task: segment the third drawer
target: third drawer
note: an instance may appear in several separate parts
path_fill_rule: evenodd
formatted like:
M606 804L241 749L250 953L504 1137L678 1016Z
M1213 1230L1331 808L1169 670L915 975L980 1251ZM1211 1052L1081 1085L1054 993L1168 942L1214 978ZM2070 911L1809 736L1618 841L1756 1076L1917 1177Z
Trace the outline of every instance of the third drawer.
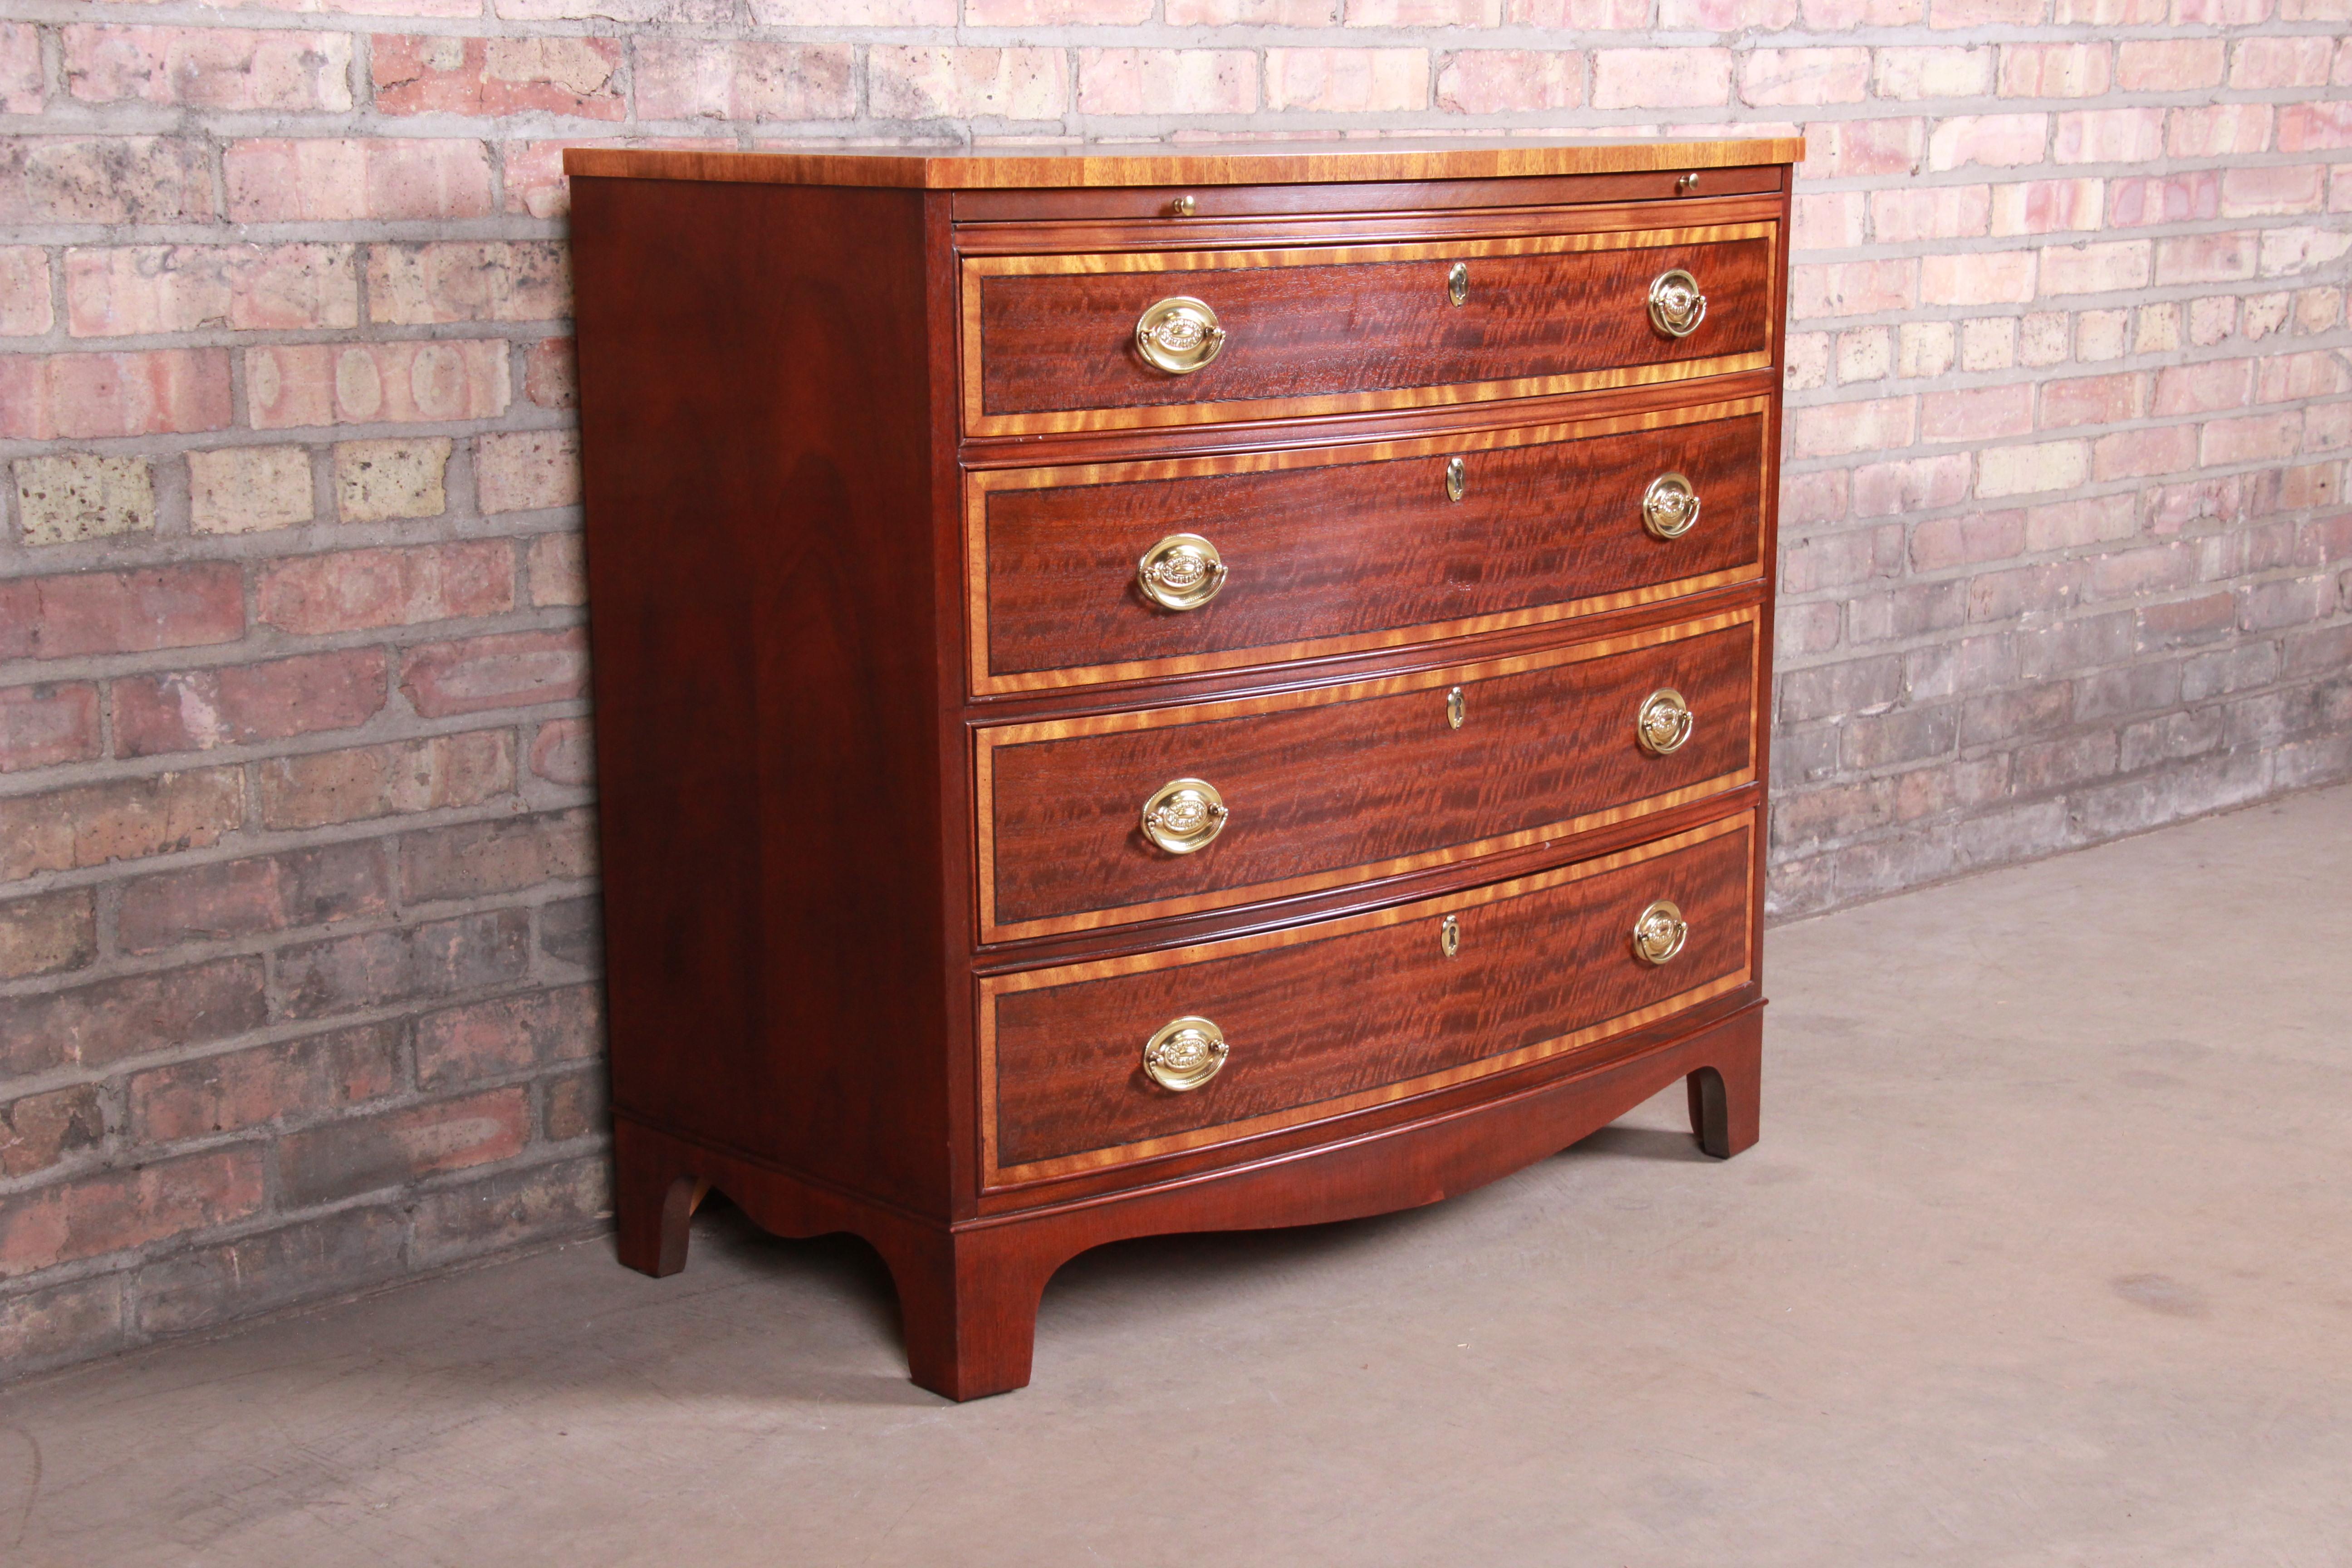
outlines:
M1002 942L1189 913L1317 890L1527 847L1739 787L1756 777L1759 612L1748 606L1650 630L1483 661L1259 696L982 728L974 731L981 940Z

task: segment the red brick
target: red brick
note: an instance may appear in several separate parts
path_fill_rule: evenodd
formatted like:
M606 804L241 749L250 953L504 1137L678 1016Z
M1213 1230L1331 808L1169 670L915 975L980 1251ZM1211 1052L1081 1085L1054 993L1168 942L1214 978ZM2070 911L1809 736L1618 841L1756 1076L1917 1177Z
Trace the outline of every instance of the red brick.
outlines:
M2166 151L2173 157L2202 158L2269 151L2274 110L2269 104L2237 102L2170 110L2167 117Z
M68 971L89 965L97 954L93 891L88 889L74 889L0 901L0 978L15 979Z
M2159 416L2188 415L2242 407L2250 400L2254 361L2240 359L2168 367L2158 372L2153 412Z
M1818 121L1805 127L1807 158L1800 172L1801 181L1841 178L1906 175L1916 171L1926 152L1926 121L1915 117Z
M2219 87L2224 76L2226 42L2220 38L2184 38L2161 40L2128 39L2119 46L2116 58L2116 84L2126 92L2179 92Z
M2198 460L2206 465L2221 466L2257 461L2274 461L2293 455L2298 448L2302 429L2301 416L2295 413L2214 421L2200 427Z
M2093 477L2099 480L2182 472L2196 467L2196 433L2194 426L2176 426L2112 434L2099 438L2094 447Z
M1856 517L1891 517L1958 504L1967 498L1973 464L1965 453L1864 465L1853 473L1853 510Z
M114 686L116 753L123 757L200 750L359 725L381 710L386 699L384 654L378 648L358 648L253 664L118 679Z
M2168 175L2125 178L2113 181L2109 206L2110 222L2118 227L2179 224L2205 220L2218 216L2220 208L2220 182L2216 171L2205 170Z
M377 1023L166 1066L134 1074L126 1088L129 1138L150 1144L248 1130L274 1123L304 1121L396 1093L402 1086L401 1028L396 1023Z
M2049 503L2027 509L2026 517L2026 548L2034 552L2074 548L2132 536L2137 530L2136 499L2127 493L2084 500Z
M551 1064L588 1058L600 1052L604 1026L601 989L590 984L535 992L426 1014L417 1021L415 1041L417 1081L424 1089L449 1089L522 1073Z
M39 336L49 331L54 317L47 254L42 247L27 246L0 247L0 337Z
M201 141L144 136L22 136L0 140L0 223L154 224L213 221L214 194L209 147Z
M2050 381L2041 384L2039 426L2044 429L2124 422L2145 416L2147 410L2147 378L2137 374L2115 374Z
M1357 113L1419 110L1426 107L1429 76L1428 55L1422 49L1275 47L1265 50L1265 105L1266 109ZM888 97L876 99L913 118L956 112L960 96L935 89L913 92L893 84ZM1032 105L1032 118L1059 111L1045 108L1052 100L1041 93ZM874 57L887 57L892 51L875 50Z
M1870 193L1871 231L1880 242L1895 244L1981 236L1989 231L1990 187L1979 184L1882 190Z
M1929 139L1927 167L1939 172L1974 165L2000 168L2034 164L2044 161L2049 132L2049 116L2037 113L1951 116L1938 122Z
M290 244L272 246L151 246L75 248L65 255L68 330L77 337L139 335L216 329L287 330L353 326L358 321L358 293L352 246Z
M0 1072L30 1075L67 1067L102 1068L131 1057L226 1038L261 1026L268 1018L260 957L233 957L169 971L123 976L70 989L0 998Z
M2152 161L2163 155L2165 110L2136 108L2067 111L2057 115L2053 156L2059 163L2136 163Z
M250 422L258 429L273 429L341 423L450 421L494 418L505 411L511 393L505 340L490 339L294 344L247 349L244 352Z
M530 1135L528 1092L518 1087L331 1122L285 1137L278 1145L281 1181L289 1203L305 1205L339 1200L369 1191L409 1184L434 1173L505 1160L520 1152Z
M0 1103L0 1177L17 1177L39 1173L103 1143L104 1120L97 1084L81 1084Z
M278 979L288 1016L305 1018L457 993L520 980L528 965L528 911L510 909L372 932L290 945L278 951Z
M257 590L257 620L303 636L485 616L509 610L516 605L512 547L502 540L351 551L284 561L265 570Z
M515 781L512 734L501 729L269 760L255 770L263 825L277 829L297 829L386 816L471 805L512 791Z
M854 50L848 46L669 37L654 35L638 38L635 80L638 118L650 121L709 118L735 121L788 121L848 118L855 112ZM1051 61L1058 114L1062 63L1057 52ZM1046 51L970 51L1025 57ZM975 112L1013 113L1013 109L982 110Z
M553 241L438 241L415 245L378 245L371 247L368 263L370 314L375 321L403 324L439 324L471 321L529 321L560 320L572 313L567 247Z
M584 637L577 629L506 634L428 645L411 651L403 661L399 685L419 713L428 718L569 700L587 690L587 650Z
M97 687L87 683L70 682L0 689L0 773L96 758L100 745Z
M2297 103L2283 107L2277 116L2277 150L2289 153L2352 147L2352 100L2339 100L2331 101Z
M2093 177L2019 182L1992 188L1990 233L2005 236L2100 228L2105 182Z
M1077 105L1081 113L1105 116L1249 113L1257 108L1257 57L1247 50L1122 48L1080 49ZM1576 59L1567 56L1569 82L1575 83ZM1484 79L1475 62L1471 68L1474 79ZM1540 81L1540 70L1530 73L1533 86Z
M2097 97L2107 91L2112 76L2109 47L2103 43L2008 44L2000 48L1998 96L2037 99Z
M579 1234L603 1223L612 1207L609 1163L602 1156L562 1161L499 1173L477 1182L438 1188L416 1200L413 1247L418 1265L431 1267L462 1257L513 1247L535 1239Z
M577 392L574 345L571 338L545 338L530 346L525 362L525 394L530 402L540 406L564 410L577 405Z
M1783 550L1782 586L1789 593L1804 593L1843 587L1900 574L1905 551L1905 533L1899 525L1843 530L1792 541Z
M1907 26L1920 24L1926 17L1926 0L1802 0L1801 14L1808 27L1821 31L1848 30L1863 26L1876 27Z
M1927 440L1986 441L2032 433L2032 384L2021 383L1931 395L1922 400L1921 435Z
M144 1337L181 1332L358 1288L408 1273L406 1214L396 1206L356 1207L243 1237L216 1247L191 1248L150 1264L139 1271L136 1307L137 1328Z
M575 532L542 534L532 539L527 552L531 604L540 606L577 606L586 602L583 537Z
M69 96L83 102L106 103L127 100L214 110L348 113L353 107L349 78L352 54L352 35L341 32L251 31L210 26L68 26L59 31L65 79Z
M1866 209L1864 193L1856 191L1795 195L1792 205L1791 244L1799 251L1853 248L1864 243Z
M1598 109L1712 107L1730 102L1733 57L1727 48L1687 47L1599 49L1593 52L1591 102Z
M581 718L551 721L539 726L530 751L530 772L550 782L570 785L586 784L593 777L594 762L592 735L588 721Z
M236 1149L204 1153L51 1184L0 1199L0 1277L16 1277L73 1260L135 1247L169 1237L232 1222L259 1211L265 1202L261 1162L257 1150Z
M2259 401L2271 403L2331 396L2352 391L2352 370L2336 352L2316 351L2305 353L2266 356L2259 361Z
M2221 211L2231 217L2318 212L2324 207L2326 165L2241 166L2224 171L2221 176Z
M375 110L385 115L443 113L484 117L540 113L599 120L625 119L626 106L616 79L625 47L621 39L575 36L551 36L491 38L378 34L371 41L371 70Z
M241 574L234 563L206 563L152 571L79 574L0 580L0 658L57 658L208 645L237 640L245 630Z
M1907 258L1886 259L1798 266L1791 269L1791 317L1808 321L1906 310L1917 302L1917 261Z
M1753 49L1740 58L1740 97L1745 103L1757 106L1859 102L1867 98L1871 66L1870 50L1858 47Z
M2050 247L2042 251L2039 289L2043 296L2138 290L2147 285L2152 259L2152 247L2146 240Z
M407 903L464 898L534 887L549 881L575 880L593 874L595 857L593 814L583 807L566 811L458 825L405 835L399 845L403 896Z
M2158 240L2156 254L2156 280L2158 285L2242 280L2254 277L2257 265L2257 236L2250 231L2172 237Z
M1938 28L1975 27L1988 26L2032 26L2045 20L2049 0L1930 0L1929 26Z
M43 70L38 33L33 23L0 21L0 113L31 115L41 111L44 97Z
M542 1090L542 1128L549 1142L564 1142L606 1131L610 1126L610 1110L605 1088L607 1075L599 1069L565 1074L547 1081Z
M2024 546L2024 519L2022 511L2001 511L1926 520L1913 525L1911 558L1914 570L1930 572L1963 565L2011 559L2022 552Z
M1904 397L1864 402L1851 402L1790 411L1790 456L1803 458L1902 448L1911 444L1915 424L1915 399Z
M31 440L120 437L226 429L231 420L229 363L226 349L175 349L131 352L0 356L0 437Z
M2334 40L2321 36L2293 36L2270 37L2250 37L2237 41L2228 85L2239 90L2319 87L2327 83Z
M269 139L232 142L222 154L229 220L237 223L445 220L488 216L495 210L488 152L480 141L320 138L297 140Z
M68 869L207 846L243 824L243 793L236 769L229 768L181 773L82 785L43 794L0 798L0 880L12 880L43 871Z
M1923 258L1920 276L1920 300L1927 304L1975 305L2030 302L2035 298L2037 252L2026 250L1934 255Z
M222 862L138 879L124 885L118 920L119 939L124 951L144 953L188 942L228 939L382 914L392 909L390 858L383 841L362 841Z
M1582 101L1581 58L1565 51L1480 49L1459 51L1444 58L1436 83L1436 107L1452 113L1486 114L1577 108Z

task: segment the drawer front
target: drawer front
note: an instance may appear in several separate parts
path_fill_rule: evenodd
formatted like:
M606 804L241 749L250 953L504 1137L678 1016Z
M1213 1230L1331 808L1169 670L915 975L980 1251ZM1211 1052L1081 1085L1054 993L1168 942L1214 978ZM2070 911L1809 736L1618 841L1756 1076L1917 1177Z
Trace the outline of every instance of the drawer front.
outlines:
M968 476L972 690L986 695L1244 666L1376 648L1557 619L1760 578L1769 403L1761 397L1646 415L1446 437L1208 458L975 472ZM1139 563L1160 541L1186 533L1209 541L1225 574L1209 602L1179 611L1153 602L1138 583ZM1698 521L1669 539L1644 526L1643 499L1655 480L1679 472L1699 498Z
M1245 1137L1401 1099L1585 1048L1747 984L1752 973L1752 814L1744 814L1619 855L1373 914L1183 949L985 979L981 986L983 1184L994 1186L1066 1175ZM1199 1088L1171 1091L1146 1074L1143 1051L1153 1036L1178 1018L1206 1018L1223 1036L1223 1066ZM1659 964L1635 952L1635 924L1657 900L1676 905L1686 929L1680 950Z
M1646 632L1471 665L1261 697L978 730L976 756L982 941L1002 941L1103 926L1293 894L1517 847L1727 790L1755 777L1759 614L1752 607ZM1144 803L1172 780L1206 780L1230 814L1206 847L1170 855L1143 834ZM1695 719L1686 741L1660 755L1637 740L1636 711L1661 688L1679 691Z
M965 430L977 437L1367 411L1559 393L1763 368L1770 363L1776 225L1754 223L1379 246L966 258L962 263ZM1225 337L1213 360L1182 374L1152 367L1139 352L1135 329L1147 308L1171 297L1198 300L1212 309ZM1675 268L1691 273L1708 300L1704 319L1687 336L1671 336L1654 323L1648 300L1654 281ZM1462 303L1453 302L1452 276L1463 268Z

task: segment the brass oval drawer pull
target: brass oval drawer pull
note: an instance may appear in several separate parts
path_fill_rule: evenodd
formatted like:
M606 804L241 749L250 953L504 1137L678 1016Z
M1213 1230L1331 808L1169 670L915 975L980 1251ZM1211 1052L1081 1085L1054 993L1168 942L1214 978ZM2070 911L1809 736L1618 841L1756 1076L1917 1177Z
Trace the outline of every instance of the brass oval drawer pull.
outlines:
M1469 288L1467 262L1457 261L1450 268L1447 278L1447 293L1451 304L1457 307L1466 304Z
M1171 611L1188 611L1207 604L1218 595L1226 580L1227 569L1213 543L1201 536L1186 533L1164 537L1147 551L1139 561L1137 577L1142 592L1153 602Z
M1662 274L1654 280L1648 291L1648 310L1654 324L1659 331L1672 338L1685 338L1696 330L1705 318L1707 302L1692 273L1676 268Z
M1185 1016L1171 1020L1154 1034L1143 1047L1142 1068L1154 1082L1171 1091L1185 1092L1198 1089L1212 1079L1226 1062L1230 1047L1219 1026L1205 1017Z
M1149 364L1171 374L1187 374L1203 368L1218 356L1227 337L1213 309L1202 300L1188 297L1172 297L1154 302L1142 312L1134 330L1139 351Z
M1679 749L1689 740L1696 720L1683 695L1673 688L1659 689L1645 699L1636 712L1636 735L1642 749L1654 755L1666 755Z
M1219 792L1206 781L1182 777L1162 785L1143 804L1140 826L1146 837L1160 849L1171 855L1190 854L1206 847L1220 835L1231 817Z
M1646 906L1635 923L1632 936L1635 953L1643 963L1655 967L1668 963L1683 950L1689 930L1677 905L1662 898Z
M1670 471L1654 479L1645 491L1642 502L1642 515L1645 529L1659 540L1673 540L1685 535L1696 524L1701 502L1690 480L1684 474Z

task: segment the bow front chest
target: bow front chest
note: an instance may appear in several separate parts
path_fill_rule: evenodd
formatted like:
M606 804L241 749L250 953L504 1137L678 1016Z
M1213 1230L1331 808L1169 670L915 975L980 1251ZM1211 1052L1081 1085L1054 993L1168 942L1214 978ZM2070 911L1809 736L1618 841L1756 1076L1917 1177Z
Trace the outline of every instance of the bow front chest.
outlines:
M1321 1222L1433 1202L1554 1152L1684 1078L1696 1136L1720 1157L1757 1138L1761 858L1790 173L1796 142L1223 148L1200 154L570 153L621 1256L656 1275L683 1267L691 1206L714 1185L778 1234L860 1233L893 1270L915 1380L957 1399L1023 1385L1045 1281L1076 1251L1138 1234Z

